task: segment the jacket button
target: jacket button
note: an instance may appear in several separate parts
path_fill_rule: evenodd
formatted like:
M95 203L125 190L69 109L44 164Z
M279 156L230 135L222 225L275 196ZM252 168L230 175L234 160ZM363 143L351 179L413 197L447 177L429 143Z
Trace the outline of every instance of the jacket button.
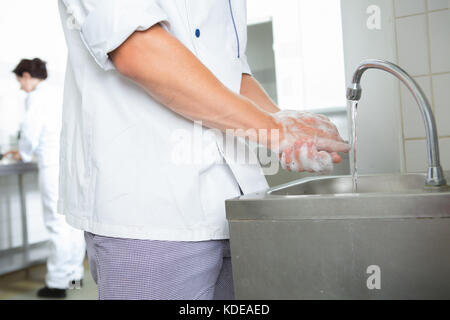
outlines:
M201 30L197 29L195 31L195 35L198 39L200 36L200 31Z

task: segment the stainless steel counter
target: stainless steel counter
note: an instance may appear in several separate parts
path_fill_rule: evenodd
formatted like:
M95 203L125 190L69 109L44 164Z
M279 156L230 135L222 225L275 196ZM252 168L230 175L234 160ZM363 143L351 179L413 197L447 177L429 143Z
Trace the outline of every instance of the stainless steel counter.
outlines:
M37 172L38 170L37 164L33 162L28 163L18 162L17 163L5 164L0 164L0 176L19 175L30 172Z
M36 244L30 246L28 236L27 213L25 194L23 184L23 175L29 173L38 172L38 165L34 162L27 163L19 162L6 164L0 164L0 177L13 176L17 176L20 204L20 211L22 227L22 246L18 248L13 248L6 250L0 251L0 275L3 274L29 267L34 264L44 262L48 253L48 249L45 242Z
M450 299L450 260L448 245L450 241L450 186L437 188L425 186L426 173L416 174L359 175L358 180L358 192L352 192L352 176L340 176L309 177L264 191L235 198L226 201L227 218L229 222L231 254L236 298L245 300L298 299ZM446 177L450 182L450 172L446 171Z

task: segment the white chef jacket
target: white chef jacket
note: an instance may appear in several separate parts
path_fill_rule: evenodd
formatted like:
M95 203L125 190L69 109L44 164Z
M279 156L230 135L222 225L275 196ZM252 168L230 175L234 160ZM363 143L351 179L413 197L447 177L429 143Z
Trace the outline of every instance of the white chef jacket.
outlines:
M217 134L202 134L200 149L209 154L206 161L178 163L172 159L174 152L181 143L176 133L183 132L181 144L197 144L193 122L175 113L153 99L140 87L117 73L107 54L118 47L136 30L145 30L158 23L185 45L225 85L234 92L239 92L243 73L251 73L245 57L246 40L246 3L241 0L59 0L60 12L69 52L66 76L61 149L60 196L58 207L72 226L97 234L114 237L179 241L197 241L229 238L224 201L240 194L239 187L246 193L266 189L267 183L259 165L241 165L230 159L217 142ZM228 165L219 164L224 155ZM207 128L200 128L201 132L206 133Z
M27 94L25 102L25 116L21 128L21 134L19 142L19 152L23 161L28 162L32 161L34 154L38 161L38 166L42 168L54 166L58 166L60 150L59 147L61 126L62 110L62 106L55 91L44 82L40 82L33 91Z

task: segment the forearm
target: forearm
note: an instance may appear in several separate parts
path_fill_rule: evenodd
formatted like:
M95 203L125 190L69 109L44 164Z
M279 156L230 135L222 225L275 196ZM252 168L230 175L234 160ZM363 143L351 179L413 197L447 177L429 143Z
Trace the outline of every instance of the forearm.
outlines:
M264 110L270 113L275 113L281 110L277 106L268 95L264 89L257 80L248 74L243 74L241 83L240 94L246 97L252 101L258 106Z
M319 150L330 152L348 151L348 146L342 142L336 128L328 120L301 113L290 113L286 115L272 115L277 109L254 79L245 79L242 90L244 94L248 95L251 99L241 94L236 94L223 85L189 50L160 26L157 25L145 31L136 32L131 36L118 48L109 54L117 70L122 74L139 84L156 100L177 113L191 120L202 121L203 125L224 131L228 129L234 130L234 134L248 137L273 150L281 151L280 146L291 148L295 142L303 143L313 141ZM260 129L266 130L265 134L260 135ZM258 106L259 102L263 107Z
M123 44L110 55L113 62L118 71L139 84L154 98L169 108L189 119L201 121L206 126L222 130L231 129L240 129L244 131L251 129L279 129L279 125L268 112L262 109L249 99L233 92L227 88L185 47L160 26L155 26L143 32L136 32Z

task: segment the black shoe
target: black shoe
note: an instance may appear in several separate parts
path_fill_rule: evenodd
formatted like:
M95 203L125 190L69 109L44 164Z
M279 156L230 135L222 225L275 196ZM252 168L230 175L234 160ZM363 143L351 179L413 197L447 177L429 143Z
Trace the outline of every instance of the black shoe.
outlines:
M65 298L66 296L66 290L64 289L50 288L46 286L37 291L37 295L38 297L47 298Z

